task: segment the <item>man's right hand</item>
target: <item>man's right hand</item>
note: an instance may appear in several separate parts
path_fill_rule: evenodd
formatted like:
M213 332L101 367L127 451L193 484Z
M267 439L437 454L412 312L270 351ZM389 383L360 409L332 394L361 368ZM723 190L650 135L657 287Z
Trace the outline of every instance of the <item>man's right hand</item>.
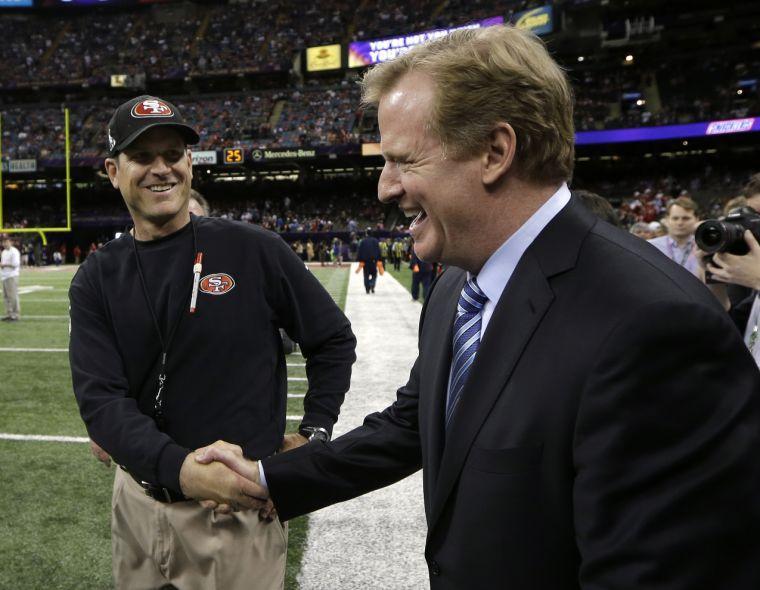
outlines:
M227 466L224 461L218 461L203 452L208 449L218 447L206 447L188 455L180 469L180 485L185 496L199 500L211 500L221 505L227 505L235 509L259 509L266 506L269 493L259 484L257 462L250 462L256 467L255 479L249 478L244 469L242 473ZM244 461L240 447L220 441L214 444L222 448L217 449Z

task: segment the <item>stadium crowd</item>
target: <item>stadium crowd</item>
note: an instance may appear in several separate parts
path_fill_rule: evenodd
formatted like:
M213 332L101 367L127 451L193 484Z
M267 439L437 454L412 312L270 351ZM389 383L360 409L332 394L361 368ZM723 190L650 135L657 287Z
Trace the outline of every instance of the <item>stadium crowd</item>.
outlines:
M308 46L375 38L452 26L496 15L509 19L513 14L545 3L520 0L484 1L372 0L355 7L345 0L332 0L304 8L282 0L250 0L231 4L186 3L126 11L86 11L64 18L55 12L4 15L0 27L4 42L0 47L0 88L60 86L87 87L108 86L112 74L146 75L147 80L179 80L220 75L289 71L298 52ZM631 55L631 60L600 64L585 56L566 56L576 95L576 128L582 130L669 124L742 117L760 113L760 61L750 53L731 53L725 56L700 59L669 56L664 59ZM222 130L235 133L227 138L252 147L286 147L357 142L356 90L347 83L316 89L251 90L246 96L216 96L174 97L183 108L196 106L203 114L203 129L215 125L201 145L206 148L217 147ZM57 141L59 106L28 108L18 105L1 107L12 129L19 133L24 145L12 146L22 154L33 153L38 145L53 150L62 142ZM92 156L90 130L98 127L116 104L89 104L72 100L70 105L74 127L82 134L73 141L76 155ZM361 137L372 142L377 136L371 132ZM274 109L279 99L284 100L284 109Z

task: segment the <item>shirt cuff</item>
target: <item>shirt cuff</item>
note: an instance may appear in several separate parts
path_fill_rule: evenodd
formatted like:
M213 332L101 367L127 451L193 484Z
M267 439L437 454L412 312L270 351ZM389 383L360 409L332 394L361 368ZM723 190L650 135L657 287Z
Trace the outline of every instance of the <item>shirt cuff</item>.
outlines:
M259 476L260 480L260 485L265 488L267 492L269 491L264 470L263 465L261 461L258 461Z
M157 467L157 484L181 493L181 488L179 480L179 474L183 463L187 456L191 451L180 446L173 442L169 442L164 448L159 457Z

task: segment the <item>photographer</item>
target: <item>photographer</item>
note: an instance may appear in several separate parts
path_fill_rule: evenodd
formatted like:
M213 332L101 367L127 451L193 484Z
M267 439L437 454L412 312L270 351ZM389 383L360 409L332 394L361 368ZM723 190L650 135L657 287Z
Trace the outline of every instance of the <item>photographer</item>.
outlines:
M739 329L744 335L744 340L759 367L760 365L760 345L758 331L760 320L760 254L760 244L751 231L747 229L744 233L744 239L749 249L748 254L736 255L725 252L714 253L711 261L705 252L697 250L697 258L702 268L711 275L712 282L706 282L708 286L729 313ZM739 285L752 289L751 294L733 307L728 296L727 285Z

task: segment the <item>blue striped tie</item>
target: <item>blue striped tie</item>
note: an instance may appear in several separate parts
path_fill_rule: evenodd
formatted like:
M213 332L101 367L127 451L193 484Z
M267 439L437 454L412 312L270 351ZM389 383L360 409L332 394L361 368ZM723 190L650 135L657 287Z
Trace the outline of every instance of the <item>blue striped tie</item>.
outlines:
M456 407L465 384L480 343L481 321L481 311L488 298L478 286L476 279L472 277L465 283L459 299L456 318L453 333L453 354L445 421L447 427Z

